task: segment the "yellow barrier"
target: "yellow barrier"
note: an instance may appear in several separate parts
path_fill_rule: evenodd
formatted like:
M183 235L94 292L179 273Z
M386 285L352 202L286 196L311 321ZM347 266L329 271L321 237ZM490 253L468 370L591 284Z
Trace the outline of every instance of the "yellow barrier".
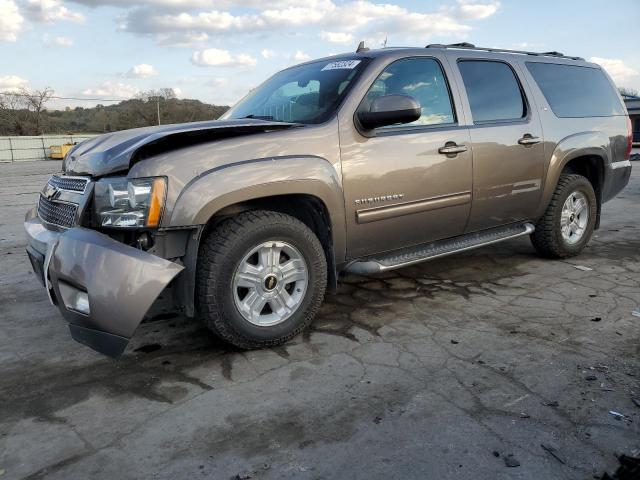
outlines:
M64 159L64 158L68 152L74 145L69 143L61 145L52 145L50 148L50 158L55 159Z

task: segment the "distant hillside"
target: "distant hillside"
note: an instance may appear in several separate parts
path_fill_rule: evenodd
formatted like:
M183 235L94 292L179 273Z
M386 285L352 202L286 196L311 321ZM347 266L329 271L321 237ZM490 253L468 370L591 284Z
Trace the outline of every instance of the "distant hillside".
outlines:
M45 110L35 111L27 105L0 103L0 135L26 135L88 133L100 133L154 125L158 125L158 104L160 112L160 122L164 124L216 119L230 107L206 104L198 100L157 97L147 97L123 101L113 105L98 105L92 108L79 107L63 110Z

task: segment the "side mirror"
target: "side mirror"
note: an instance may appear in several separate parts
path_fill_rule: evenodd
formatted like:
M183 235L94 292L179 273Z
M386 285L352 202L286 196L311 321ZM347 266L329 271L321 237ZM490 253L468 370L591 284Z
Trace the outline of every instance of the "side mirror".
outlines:
M378 97L373 100L368 111L361 111L357 113L358 119L363 127L368 130L384 126L398 124L409 123L419 119L421 115L421 108L419 102L411 96L399 94L391 94Z

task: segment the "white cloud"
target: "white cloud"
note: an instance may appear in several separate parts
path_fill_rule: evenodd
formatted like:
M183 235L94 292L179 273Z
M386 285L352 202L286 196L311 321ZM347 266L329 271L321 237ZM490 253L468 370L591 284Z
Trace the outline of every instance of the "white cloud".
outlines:
M297 50L293 56L294 61L300 61L300 62L309 60L312 58L308 54L299 50Z
M321 39L327 41L331 43L346 44L354 42L354 38L353 34L349 33L341 32L335 32L321 31L319 35Z
M272 58L276 56L276 52L272 50L268 49L263 49L261 52L262 57L266 59L268 59Z
M158 34L156 37L157 42L161 45L188 48L195 48L202 47L209 39L209 35L203 32L196 33L184 32L172 32L170 33Z
M81 13L72 11L62 4L61 0L25 0L22 4L23 12L27 18L35 22L52 23L59 21L69 21L79 23L84 22L85 18Z
M267 32L285 33L289 31L299 31L301 27L322 29L321 35L324 40L337 43L348 43L353 41L356 31L361 38L383 37L424 40L431 36L447 36L464 37L472 28L461 21L488 18L499 9L499 2L484 3L461 1L453 7L430 13L417 12L394 4L376 3L366 0L349 1L344 3L335 3L331 0L276 0L265 5L255 0L245 1L240 0L216 2L214 8L200 11L186 8L178 10L166 6L166 0L153 6L146 0L146 6L131 9L123 17L121 28L134 33L153 36L157 38L177 33L202 34L224 37L234 33L251 34L263 34Z
M27 80L18 76L14 75L7 75L3 76L0 76L0 90L5 92L10 91L16 91L22 88L27 86L28 82Z
M211 48L194 52L191 59L192 63L199 66L237 67L238 66L252 66L256 65L257 61L254 57L244 53L236 54L231 54L229 51L215 48Z
M304 5L315 7L326 2L326 0L269 0L268 2L264 0L66 0L70 2L92 7L108 5L113 6L130 7L151 6L168 10L176 10L180 11L197 9L216 8L222 9L243 8L265 8L265 5L273 9L279 9Z
M145 78L158 75L158 71L150 64L141 64L133 66L127 73L126 76L132 78Z
M132 7L146 5L181 10L199 8L212 8L217 5L229 6L233 6L238 2L229 1L207 0L98 0L69 0L69 1L91 7L104 6L106 5L113 6ZM258 2L246 2L255 4Z
M457 17L470 20L475 20L484 19L495 14L500 6L500 2L496 1L488 3L480 2L469 0L458 0L458 5L453 10Z
M628 66L620 59L611 59L599 57L591 57L589 61L601 65L609 74L618 86L628 86L629 82L636 80L640 74L638 71Z
M544 47L543 43L522 42L512 43L512 48L522 50L528 50L539 49Z
M331 1L324 2L299 2L299 4L294 4L282 6L277 6L263 10L256 17L255 22L256 26L264 26L271 28L281 26L299 26L321 22L328 12L336 7Z
M212 77L209 82L206 82L210 85L218 88L227 86L229 82L227 78L223 77Z
M68 37L58 36L54 38L54 43L59 46L68 47L73 46L74 42L72 41L74 40Z
M81 93L86 96L102 97L112 99L116 98L119 99L129 99L134 97L139 93L139 89L134 86L118 82L106 81L99 86L94 88L87 88Z
M74 42L72 38L61 36L52 37L48 34L44 34L42 38L43 43L48 46L53 46L70 47L74 45Z
M21 32L24 20L23 16L20 13L16 4L13 0L0 0L0 41L15 42L19 33Z
M232 31L241 31L261 27L259 19L256 15L243 15L235 16L228 12L213 10L207 12L193 13L182 12L176 13L151 10L143 8L130 11L125 18L123 29L137 33L156 33L185 31L201 33L220 33Z

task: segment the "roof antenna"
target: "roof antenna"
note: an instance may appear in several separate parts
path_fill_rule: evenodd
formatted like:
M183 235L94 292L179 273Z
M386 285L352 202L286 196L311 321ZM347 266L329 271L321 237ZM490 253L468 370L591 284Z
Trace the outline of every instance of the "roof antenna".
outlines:
M364 41L360 41L356 51L356 53L364 52L369 50L369 48L365 47L365 45Z

